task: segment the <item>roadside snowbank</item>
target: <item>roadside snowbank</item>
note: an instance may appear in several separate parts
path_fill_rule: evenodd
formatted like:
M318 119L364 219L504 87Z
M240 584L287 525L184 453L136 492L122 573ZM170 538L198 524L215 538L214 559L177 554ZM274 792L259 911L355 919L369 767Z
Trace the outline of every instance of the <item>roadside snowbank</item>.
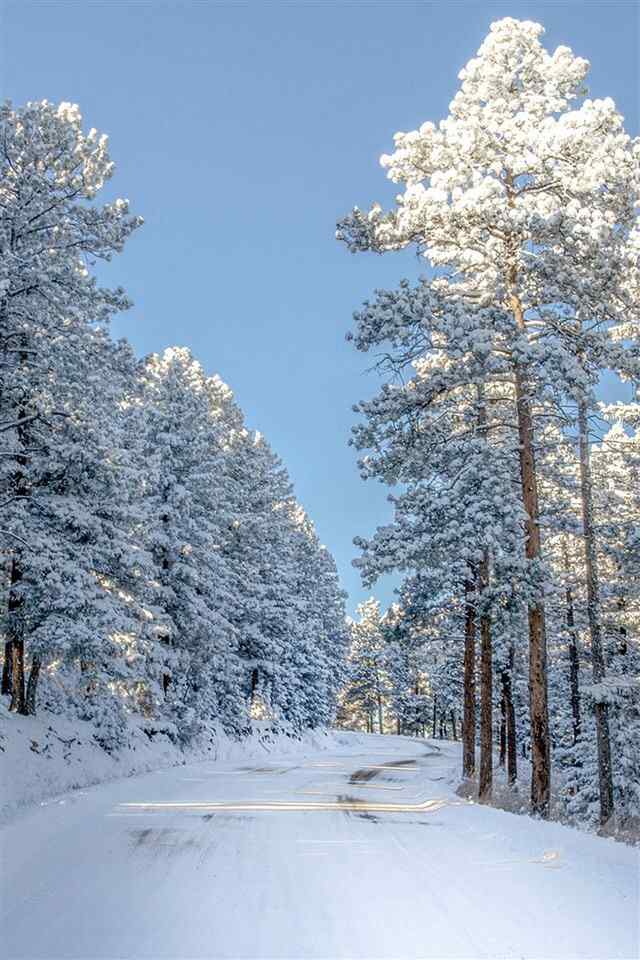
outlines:
M142 726L130 725L127 746L115 753L108 753L93 739L97 729L89 722L66 719L57 714L43 712L35 717L18 716L9 712L4 704L0 704L0 822L8 821L25 809L69 791L117 779L201 760L233 761L261 757L275 751L280 755L331 749L359 735L338 731L309 731L301 736L291 733L273 733L268 722L254 722L252 735L241 741L232 740L218 726L212 726L208 736L193 748L183 749L161 733L150 738Z

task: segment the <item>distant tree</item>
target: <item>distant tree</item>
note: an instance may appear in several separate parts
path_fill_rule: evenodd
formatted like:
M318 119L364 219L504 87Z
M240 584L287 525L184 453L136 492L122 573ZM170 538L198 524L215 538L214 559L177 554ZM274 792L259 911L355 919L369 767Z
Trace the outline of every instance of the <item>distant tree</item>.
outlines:
M378 601L371 598L358 606L356 613L359 618L351 623L351 643L348 661L349 669L349 699L360 706L366 721L366 727L369 732L373 732L376 724L379 732L384 733L384 706L389 690L389 683L386 671L386 653L383 620Z

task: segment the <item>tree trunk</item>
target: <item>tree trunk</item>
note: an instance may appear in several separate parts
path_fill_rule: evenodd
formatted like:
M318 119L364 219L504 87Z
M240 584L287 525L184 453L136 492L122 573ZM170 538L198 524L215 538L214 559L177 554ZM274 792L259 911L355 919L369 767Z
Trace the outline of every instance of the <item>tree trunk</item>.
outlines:
M480 619L481 651L481 663L480 667L481 677L480 736L480 755L479 798L482 803L491 800L492 790L493 762L492 725L492 650L490 617L488 611L482 609ZM488 586L489 574L488 557L486 553L480 567L480 576L481 596Z
M26 714L25 690L24 675L24 643L22 639L15 639L12 643L12 692L9 710L24 715Z
M26 694L26 713L29 715L36 715L36 695L38 682L41 666L41 661L39 657L34 655L32 661L31 669L29 675Z
M432 733L433 739L437 738L436 737L437 709L437 698L434 693L433 700L433 709L432 728L433 726Z
M12 641L9 640L5 642L2 678L1 693L7 695L11 693L12 689L12 674L11 670L12 664Z
M15 588L20 583L23 575L21 565L15 555L12 560L8 606L8 622L7 631L11 648L11 695L10 710L24 715L26 711L24 675L24 650L23 629L20 617L20 613L23 602L22 598Z
M10 710L25 715L26 709L24 675L24 625L21 615L24 602L19 587L24 575L21 553L19 548L12 554L7 610L6 645L5 649L10 648L11 656L8 670L11 676L11 693ZM28 461L27 455L24 451L28 449L30 440L26 426L23 422L16 431L21 451L16 457L16 472L13 480L15 493L18 498L27 498L30 492L25 472ZM18 419L23 420L27 413L26 405L21 404L19 408ZM19 354L21 364L26 364L29 356L25 351ZM22 337L22 346L27 347Z
M529 607L528 614L529 636L529 681L532 767L531 800L533 812L546 819L549 815L550 793L550 742L548 708L547 658L544 605L541 598ZM533 426L530 405L518 368L516 370L516 388L520 450L520 460L523 502L527 516L526 523L526 559L533 563L541 560L541 547L537 485L533 440Z
M456 721L455 710L451 710L451 718L453 737L454 742L457 742L458 738L457 736Z
M593 523L592 481L589 449L587 403L582 399L578 406L581 493L585 560L587 587L587 607L591 644L594 684L601 684L605 676L605 663L603 654L599 604L599 589L595 534ZM610 741L607 703L595 702L595 714L597 738L600 805L600 823L605 826L614 814L614 807Z
M476 695L475 686L475 634L476 630L475 615L475 608L471 598L474 592L474 584L468 580L465 584L465 629L463 727L462 733L463 741L463 779L472 779L475 772Z
M502 684L505 707L507 762L507 776L509 784L514 784L517 780L517 738L515 716L515 707L513 697L512 682L513 660L513 647L510 651L509 665L508 669L502 673Z
M500 703L501 716L500 716L499 739L499 766L504 768L506 759L506 704L503 692Z
M571 705L573 721L573 742L576 743L580 735L581 727L579 680L579 658L577 640L577 632L575 626L574 607L572 590L568 581L568 575L570 569L568 551L565 540L563 542L563 560L567 580L565 593L566 607L566 619L569 638L569 674Z
M533 812L546 819L549 815L550 793L550 742L548 706L547 660L544 603L542 597L530 605L528 612L529 640L529 685L532 765L531 800ZM533 563L541 560L541 546L536 468L533 438L533 424L530 401L524 383L521 366L515 359L513 363L516 395L516 408L518 423L520 468L523 503L527 517L525 525L526 541L525 553L527 560ZM508 272L508 281L511 291L510 303L518 332L527 334L523 307L517 292L518 269L515 260Z
M620 663L620 673L627 673L627 666L626 657L628 652L627 629L622 619L625 615L626 603L625 597L620 596L617 602L617 608L620 614L620 620L618 630L619 637L616 652L622 659Z

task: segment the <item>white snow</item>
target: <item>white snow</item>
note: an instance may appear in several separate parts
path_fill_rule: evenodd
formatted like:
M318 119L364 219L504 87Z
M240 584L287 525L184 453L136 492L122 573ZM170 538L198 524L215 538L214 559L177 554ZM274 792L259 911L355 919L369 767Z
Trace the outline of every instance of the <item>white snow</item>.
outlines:
M239 741L231 739L215 724L209 725L209 737L204 736L190 748L179 747L164 734L158 733L151 738L144 732L144 724L132 716L124 739L127 745L112 753L107 752L93 739L98 730L93 723L42 711L36 716L21 716L10 712L4 703L0 703L0 823L7 821L36 804L72 790L134 775L205 759L229 761L265 757L274 749L283 754L333 747L337 734L307 731L304 735L273 734L268 722L253 721L254 735Z
M307 745L294 753L274 752L257 761L246 758L199 762L76 791L20 816L0 833L5 861L2 942L9 957L246 958L414 958L421 957L630 958L638 956L638 849L561 826L486 808L457 797L454 791L460 761L458 745L399 737L339 733L328 751Z

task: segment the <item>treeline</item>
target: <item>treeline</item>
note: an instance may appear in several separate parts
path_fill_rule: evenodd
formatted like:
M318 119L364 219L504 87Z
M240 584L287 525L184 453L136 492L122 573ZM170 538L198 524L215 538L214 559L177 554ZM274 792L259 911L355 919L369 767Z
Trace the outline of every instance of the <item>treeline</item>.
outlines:
M214 720L238 736L247 730L252 716L285 721L297 729L330 723L343 673L346 640L344 605L334 563L293 494L285 468L260 434L248 430L229 389L218 377L208 377L187 349L174 348L138 361L127 343L108 338L109 317L130 305L123 291L99 286L91 268L118 252L141 222L122 200L99 205L94 198L113 171L105 137L83 132L77 106L42 101L17 109L6 103L1 112L0 250L0 526L2 533L0 581L3 645L2 691L12 711L31 715L40 707L94 721L99 741L109 750L122 744L128 723L139 723L150 737L159 731L184 744Z
M390 291L379 290L357 315L351 339L359 350L379 352L378 368L385 381L378 395L358 405L362 420L353 432L363 476L394 486L392 522L358 543L363 553L357 562L368 585L387 572L404 572L399 602L374 629L377 611L365 608L355 634L378 635L377 670L354 646L355 702L371 717L371 676L383 677L385 702L404 730L462 721L464 778L477 777L480 799L491 799L495 741L515 782L519 754L530 760L532 811L546 818L550 812L553 759L566 804L579 815L606 824L640 813L640 403L639 253L640 141L630 138L612 100L583 100L588 64L565 47L547 53L537 24L507 19L495 23L475 58L465 67L447 119L395 137L395 153L381 159L390 179L404 189L390 212L355 210L338 225L338 236L353 250L384 252L415 246L428 265L428 276ZM631 402L605 405L597 400L603 375L620 397L632 395ZM370 680L366 697L358 699L358 662Z

